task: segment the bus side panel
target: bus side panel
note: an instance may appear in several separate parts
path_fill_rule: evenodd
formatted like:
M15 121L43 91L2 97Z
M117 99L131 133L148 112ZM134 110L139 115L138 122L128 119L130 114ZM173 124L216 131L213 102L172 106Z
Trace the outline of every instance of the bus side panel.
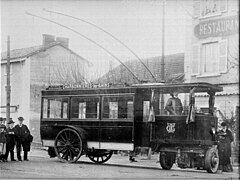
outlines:
M212 116L203 115L201 116L196 116L195 131L195 139L198 140L212 140L212 137L210 133L211 125L215 125L216 123L216 119Z
M87 141L98 141L99 139L99 122L93 121L86 122L76 121L55 121L57 120L46 121L42 120L41 122L41 126L40 131L42 141L43 140L55 140L56 137L59 132L63 129L68 127L69 126L75 126L73 127L84 129L87 134L86 135Z
M187 138L187 129L188 127L186 123L186 116L156 116L156 119L154 123L153 124L153 139L159 139L164 140L168 139L177 140L186 140Z

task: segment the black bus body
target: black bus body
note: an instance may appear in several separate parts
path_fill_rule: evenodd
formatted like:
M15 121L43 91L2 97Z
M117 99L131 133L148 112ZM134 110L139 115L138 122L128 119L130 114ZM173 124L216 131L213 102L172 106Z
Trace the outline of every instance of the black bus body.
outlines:
M62 88L50 88L42 92L40 131L43 146L49 147L49 156L57 156L61 161L68 162L74 162L78 160L81 155L85 154L94 162L99 163L103 163L111 158L113 151L135 151L137 147L147 147L151 148L153 152L160 152L160 163L163 169L170 169L175 162L181 168L194 168L205 169L211 173L215 173L218 168L219 160L214 135L211 131L212 128L217 129L217 118L214 117L214 101L215 93L222 91L222 87L206 83L160 84L162 83L154 83L152 84L138 84L127 87L118 87L80 88L76 89ZM169 92L177 91L182 94L183 110L180 115L169 115L164 108ZM197 95L209 97L204 108L204 112L196 105L195 98Z

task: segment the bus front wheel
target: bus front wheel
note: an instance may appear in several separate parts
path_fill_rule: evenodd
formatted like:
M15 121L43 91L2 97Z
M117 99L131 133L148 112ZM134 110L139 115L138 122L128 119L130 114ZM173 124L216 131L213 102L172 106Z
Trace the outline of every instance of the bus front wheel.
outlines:
M175 161L175 155L172 153L165 152L161 152L160 155L160 164L162 168L167 170L171 169Z
M75 162L80 158L83 149L81 136L79 134L76 130L69 128L67 128L62 130L57 134L54 146L55 152L57 156L61 161L71 163Z
M219 163L219 159L218 152L216 148L212 147L213 148L208 149L205 156L205 169L206 169L208 173L216 173L218 169Z

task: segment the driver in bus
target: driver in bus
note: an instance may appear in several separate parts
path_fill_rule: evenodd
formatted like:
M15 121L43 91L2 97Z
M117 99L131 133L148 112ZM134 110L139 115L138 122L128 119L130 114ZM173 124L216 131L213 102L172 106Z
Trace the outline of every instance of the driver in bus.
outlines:
M169 94L172 96L172 97L168 99L167 103L166 104L165 108L169 113L171 115L181 115L183 110L183 107L181 101L178 97L178 92L175 91Z

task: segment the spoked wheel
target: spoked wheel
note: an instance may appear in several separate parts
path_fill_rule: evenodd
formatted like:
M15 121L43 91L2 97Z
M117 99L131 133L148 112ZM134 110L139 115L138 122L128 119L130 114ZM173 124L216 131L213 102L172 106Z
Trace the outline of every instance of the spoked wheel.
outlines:
M205 157L205 169L206 169L208 173L216 173L218 169L219 163L219 157L218 152L216 148L211 148L207 150Z
M91 150L88 152L88 156L90 160L96 163L99 163L100 164L108 161L111 157L113 153L113 151L109 150Z
M82 141L81 137L77 131L69 128L66 128L59 132L57 136L56 135L55 143L54 147L56 154L61 161L71 163L75 162L80 158L82 151Z
M162 152L160 154L160 164L162 168L167 170L171 169L171 168L173 165L175 161L175 155L174 153Z

